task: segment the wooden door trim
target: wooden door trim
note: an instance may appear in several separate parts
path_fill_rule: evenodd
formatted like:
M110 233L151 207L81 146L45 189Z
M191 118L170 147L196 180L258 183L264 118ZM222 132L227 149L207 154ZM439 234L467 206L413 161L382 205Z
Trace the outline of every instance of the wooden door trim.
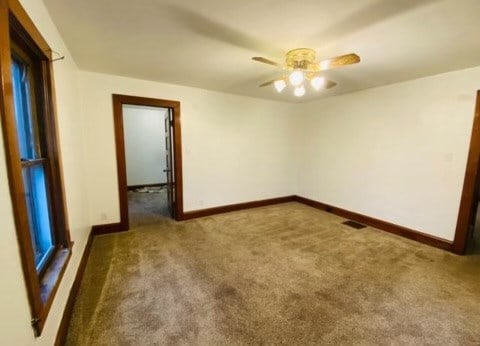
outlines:
M463 189L461 197L460 206L457 221L455 236L453 244L453 252L460 255L465 254L467 245L468 231L473 204L474 200L475 188L478 177L478 170L480 159L480 90L477 92L476 105L472 128L471 134L470 145L465 173Z
M124 136L123 117L123 105L133 105L167 108L173 109L173 131L174 143L173 148L175 185L175 220L183 220L183 180L182 157L181 134L180 107L180 102L176 101L115 94L112 95L113 105L114 125L117 166L118 188L120 212L120 226L121 230L129 230L128 204L126 164Z

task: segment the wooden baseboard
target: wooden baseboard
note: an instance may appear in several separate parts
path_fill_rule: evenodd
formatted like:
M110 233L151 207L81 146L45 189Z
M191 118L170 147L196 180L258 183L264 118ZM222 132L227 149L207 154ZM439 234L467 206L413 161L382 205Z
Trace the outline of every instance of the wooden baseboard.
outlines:
M127 190L130 191L142 188L155 187L160 187L165 186L168 184L166 183L153 183L155 184L151 184L135 185L131 185L127 186Z
M321 210L326 211L345 218L391 233L410 239L438 248L450 251L453 251L453 242L437 237L414 230L388 222L347 210L323 203L299 196L295 196L295 201L302 203Z
M186 220L203 217L209 216L217 214L235 211L266 206L271 205L295 201L295 196L291 195L293 196L288 196L276 198L254 201L241 203L209 208L186 212L185 211L181 217L181 220Z
M87 242L85 247L71 288L69 293L62 317L57 333L54 346L61 346L65 345L68 331L69 324L72 316L75 301L81 284L88 260L94 236L93 231L91 231L88 237Z
M81 260L76 273L75 278L68 296L67 300L57 334L54 346L60 346L65 345L70 321L72 316L74 305L83 277L91 250L93 239L96 235L99 235L117 232L121 232L126 230L125 226L120 223L110 223L112 224L96 225L92 226Z
M128 226L123 224L120 222L116 223L112 223L108 224L96 225L92 226L92 232L94 236L99 235L112 233L123 232L128 230Z

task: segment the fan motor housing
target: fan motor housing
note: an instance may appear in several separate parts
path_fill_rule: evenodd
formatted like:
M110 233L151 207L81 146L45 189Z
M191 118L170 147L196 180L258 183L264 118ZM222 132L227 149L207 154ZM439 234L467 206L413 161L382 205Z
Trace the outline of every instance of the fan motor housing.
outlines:
M316 59L316 54L313 49L305 48L298 48L287 52L286 57L285 63L288 69L308 69L310 65L315 63Z

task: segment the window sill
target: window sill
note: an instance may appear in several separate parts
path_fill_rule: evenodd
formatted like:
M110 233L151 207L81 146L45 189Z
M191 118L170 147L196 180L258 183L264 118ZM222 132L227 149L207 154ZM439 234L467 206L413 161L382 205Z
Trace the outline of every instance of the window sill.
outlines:
M56 293L68 264L72 253L71 248L61 249L57 250L50 264L40 282L40 298L42 305L42 312L38 319L32 321L36 337L40 336L44 326ZM73 242L69 245L72 246Z

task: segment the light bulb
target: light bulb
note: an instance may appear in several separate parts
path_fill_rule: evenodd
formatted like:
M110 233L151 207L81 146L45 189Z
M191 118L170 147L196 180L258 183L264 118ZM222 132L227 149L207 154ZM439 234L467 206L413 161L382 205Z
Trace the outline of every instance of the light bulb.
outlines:
M294 86L299 86L304 80L304 75L302 71L298 70L295 70L290 74L289 79L290 83Z
M281 93L286 86L286 82L282 79L281 80L277 80L274 82L274 86L278 93Z
M330 60L324 60L320 62L320 70L325 70L329 69L330 65Z
M294 89L294 95L298 97L300 97L304 95L305 95L305 88L302 84L302 86L299 86Z
M311 84L312 86L315 90L319 90L325 87L326 83L325 78L323 77L316 76L311 80Z

